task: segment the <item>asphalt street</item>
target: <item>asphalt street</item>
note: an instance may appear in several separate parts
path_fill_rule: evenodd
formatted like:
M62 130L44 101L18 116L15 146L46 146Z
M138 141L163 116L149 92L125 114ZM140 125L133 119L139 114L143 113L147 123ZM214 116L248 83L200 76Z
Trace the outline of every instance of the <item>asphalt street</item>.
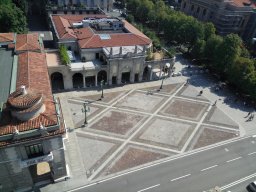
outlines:
M256 138L250 137L197 153L189 155L153 166L117 177L112 179L88 186L84 186L71 191L92 192L141 192L145 191L150 192L183 192L187 191L192 192L198 192L207 190L216 186L224 186L252 174L256 173ZM251 181L249 180L233 187L231 185L228 189L230 192L233 188L235 192L241 188L238 187L243 185L242 189Z

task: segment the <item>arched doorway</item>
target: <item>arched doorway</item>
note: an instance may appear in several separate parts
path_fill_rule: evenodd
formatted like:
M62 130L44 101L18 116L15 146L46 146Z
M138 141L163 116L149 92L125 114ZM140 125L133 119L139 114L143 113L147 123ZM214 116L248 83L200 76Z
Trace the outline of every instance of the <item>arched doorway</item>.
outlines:
M100 85L100 83L103 79L104 80L104 84L108 83L107 82L107 72L103 70L101 70L100 72L99 70L97 77L98 85Z
M143 80L145 81L149 80L149 75L150 71L149 73L149 68L147 65L144 69L143 74Z
M73 84L73 88L83 88L83 75L80 73L75 73L72 78Z
M55 72L51 74L51 82L52 90L60 90L64 89L64 85L63 76L62 74L58 72Z

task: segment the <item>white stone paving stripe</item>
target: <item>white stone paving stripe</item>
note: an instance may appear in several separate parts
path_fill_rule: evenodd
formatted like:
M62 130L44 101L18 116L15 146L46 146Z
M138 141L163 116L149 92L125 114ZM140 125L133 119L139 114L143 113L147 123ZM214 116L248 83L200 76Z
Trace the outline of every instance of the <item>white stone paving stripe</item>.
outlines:
M241 156L227 161L226 160L227 163L232 162L236 160L243 158Z
M136 192L142 192L150 189L155 188L159 186L160 186L160 184L156 184L158 185L151 186L147 188L142 189Z
M203 169L201 170L202 172L216 167L219 166L217 164Z
M186 177L190 176L192 174L188 174L183 176L181 176L173 179L170 181L174 181L179 180Z
M256 152L251 152L253 153L249 153L248 156L255 154L256 154Z
M208 114L208 113L212 107L212 105L209 105L208 109L206 111L203 116L202 116L200 120L197 124L197 125L194 130L191 134L187 141L184 145L181 151L181 152L185 152L185 151L189 144L192 140L200 127L202 124L204 120Z
M206 101L197 99L190 98L178 96L175 96L175 98L185 100L197 102L202 103L211 104L211 102L210 101Z

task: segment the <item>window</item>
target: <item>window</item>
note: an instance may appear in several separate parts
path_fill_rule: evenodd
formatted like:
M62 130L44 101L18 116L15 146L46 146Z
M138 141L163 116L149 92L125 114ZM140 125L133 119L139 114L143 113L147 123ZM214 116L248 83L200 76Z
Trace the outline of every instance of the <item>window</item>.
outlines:
M184 10L186 6L186 1L183 5Z
M197 13L201 12L200 11L200 7L197 8Z
M28 146L25 147L28 158L31 158L40 156L44 155L43 150L42 144L38 143L40 144L36 144Z
M203 12L203 16L207 15L206 14L206 9L204 9Z

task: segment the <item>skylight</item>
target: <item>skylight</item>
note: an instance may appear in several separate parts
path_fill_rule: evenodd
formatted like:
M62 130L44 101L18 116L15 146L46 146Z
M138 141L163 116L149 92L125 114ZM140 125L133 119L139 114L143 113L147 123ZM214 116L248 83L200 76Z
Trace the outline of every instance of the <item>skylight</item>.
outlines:
M108 34L99 34L99 35L101 39L102 40L106 40L111 39L110 35Z

